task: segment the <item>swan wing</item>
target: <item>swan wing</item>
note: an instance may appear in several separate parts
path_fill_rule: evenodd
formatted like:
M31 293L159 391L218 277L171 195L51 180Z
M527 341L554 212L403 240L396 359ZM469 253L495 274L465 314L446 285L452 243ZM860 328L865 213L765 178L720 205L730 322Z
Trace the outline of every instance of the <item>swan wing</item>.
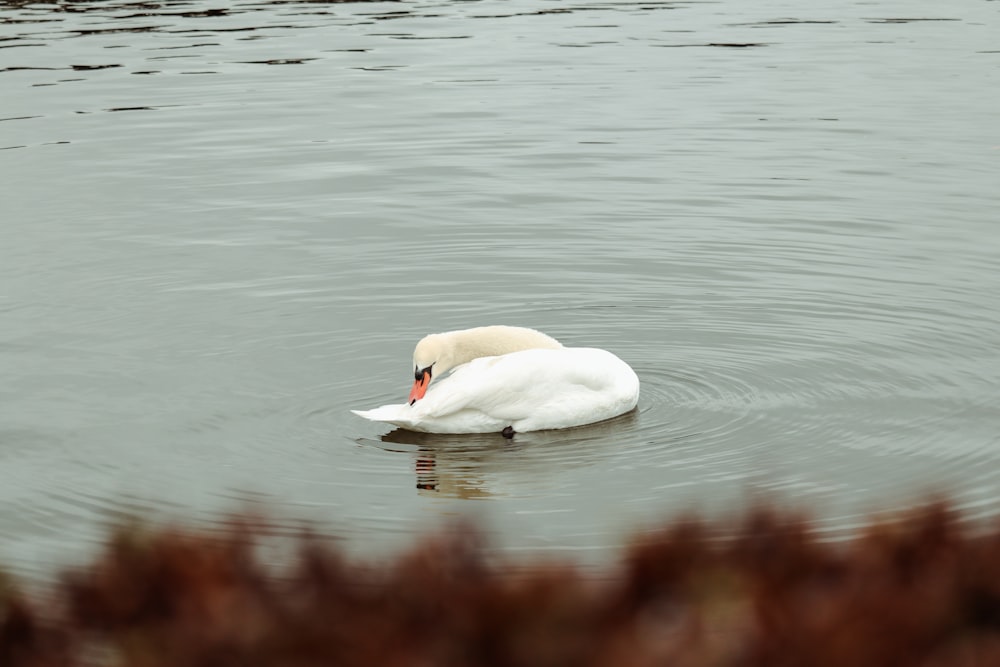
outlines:
M389 405L366 411L351 411L363 418L390 423L406 429L440 433L465 433L498 431L510 425L517 431L525 431L562 428L595 422L621 414L633 408L638 396L638 380L631 368L612 353L592 348L528 349L495 357L482 357L462 365L433 385L424 398L411 405Z
M480 358L458 368L435 389L430 390L424 400L416 404L428 418L444 418L448 415L478 413L489 416L499 429L509 425L516 430L536 430L572 426L610 418L634 408L638 395L638 379L630 367L610 352L593 348L563 348L526 350L495 357Z

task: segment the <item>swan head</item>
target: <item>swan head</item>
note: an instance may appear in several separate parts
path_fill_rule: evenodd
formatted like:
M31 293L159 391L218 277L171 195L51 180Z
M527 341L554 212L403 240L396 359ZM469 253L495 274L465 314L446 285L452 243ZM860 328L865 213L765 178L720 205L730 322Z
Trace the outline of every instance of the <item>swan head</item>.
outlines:
M416 346L413 354L414 372L415 380L407 402L412 405L418 400L423 398L434 374L440 375L454 367L453 348L447 343L443 334L431 334L420 340Z
M424 397L432 378L439 376L456 367L481 357L501 355L516 351L535 348L562 348L561 344L553 338L533 329L497 325L427 335L416 344L413 357L415 382L408 398L409 405Z

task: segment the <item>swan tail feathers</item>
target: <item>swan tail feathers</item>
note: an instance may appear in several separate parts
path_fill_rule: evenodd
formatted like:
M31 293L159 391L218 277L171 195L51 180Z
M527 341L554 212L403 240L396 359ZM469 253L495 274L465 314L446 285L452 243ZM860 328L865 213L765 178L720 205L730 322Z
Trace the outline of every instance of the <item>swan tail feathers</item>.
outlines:
M371 421L388 423L403 427L416 425L416 421L412 412L407 404L394 404L392 405L386 405L369 410L351 410L352 413L358 416Z
M402 408L406 405L385 405L380 407L368 410L351 410L351 412L359 416L372 421L385 421L389 419L395 419L402 416Z

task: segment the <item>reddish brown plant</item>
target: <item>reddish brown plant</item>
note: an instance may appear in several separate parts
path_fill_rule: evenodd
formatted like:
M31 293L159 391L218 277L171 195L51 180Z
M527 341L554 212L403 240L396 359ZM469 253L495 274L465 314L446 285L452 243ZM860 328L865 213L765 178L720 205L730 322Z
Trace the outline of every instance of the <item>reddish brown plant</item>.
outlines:
M0 587L0 664L4 667L79 667L96 665L139 667L487 666L498 667L703 665L767 667L1000 665L1000 530L971 532L945 504L934 504L895 521L876 522L852 541L819 542L803 518L771 510L752 511L733 528L692 519L679 520L627 548L619 566L597 574L566 565L498 562L468 527L426 541L385 565L351 563L318 537L300 537L296 565L290 569L263 565L259 524L241 520L228 531L120 529L94 564L66 575L51 600L28 600L10 582Z

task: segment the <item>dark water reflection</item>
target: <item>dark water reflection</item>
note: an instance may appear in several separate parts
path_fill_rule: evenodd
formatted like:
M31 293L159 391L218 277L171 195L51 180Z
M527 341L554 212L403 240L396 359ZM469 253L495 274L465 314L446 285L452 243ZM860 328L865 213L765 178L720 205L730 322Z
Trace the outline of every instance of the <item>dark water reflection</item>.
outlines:
M91 549L106 525L132 514L215 523L218 512L244 506L273 513L276 531L316 520L362 555L407 543L423 530L467 513L481 517L503 549L553 551L599 561L631 530L691 507L724 514L763 494L816 511L818 531L849 530L867 510L905 508L926 490L947 490L972 517L1000 515L1000 239L997 235L1000 84L995 1L953 5L652 2L525 2L314 2L0 3L0 167L4 240L0 247L0 491L0 561L40 574ZM428 332L491 323L536 326L569 344L608 347L634 366L643 384L636 413L592 427L514 438L420 436L362 422L347 411L402 399L414 340Z
M492 482L515 479L522 485L545 487L545 478L551 478L551 470L596 465L614 456L641 456L641 452L625 452L609 450L607 443L625 429L635 426L638 419L637 411L610 420L562 432L536 432L520 434L510 441L499 434L450 435L415 433L397 428L381 436L381 446L388 451L408 452L413 455L417 489L425 493L464 498L482 498L504 494L503 486L496 486Z

